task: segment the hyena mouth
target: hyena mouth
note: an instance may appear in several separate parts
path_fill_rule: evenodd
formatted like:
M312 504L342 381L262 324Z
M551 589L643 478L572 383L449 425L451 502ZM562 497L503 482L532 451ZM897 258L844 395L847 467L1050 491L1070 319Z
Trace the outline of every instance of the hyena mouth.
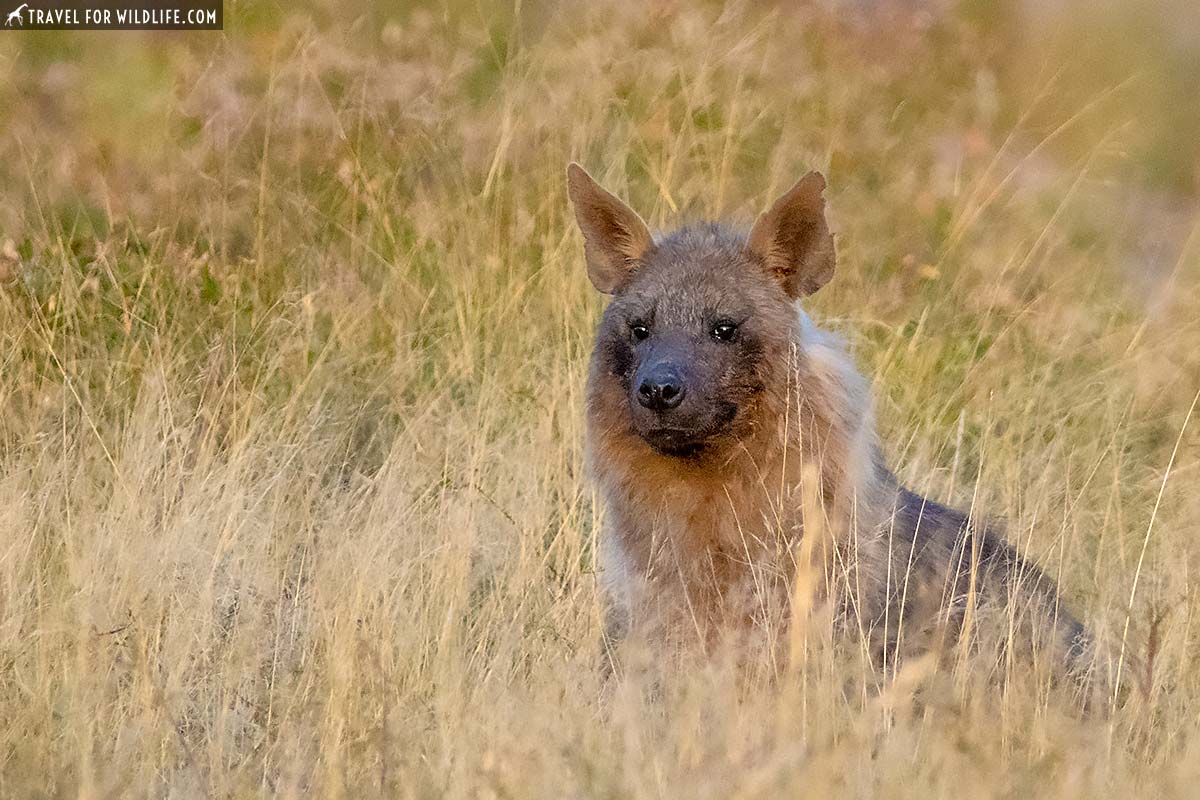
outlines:
M733 423L738 411L737 405L732 403L722 403L716 417L707 424L699 427L685 428L664 426L638 431L640 437L656 451L664 455L679 458L694 458L711 449L719 442L726 441L733 431Z
M694 457L700 453L706 448L709 437L702 433L678 429L660 428L644 432L641 437L655 450L664 455L681 458Z

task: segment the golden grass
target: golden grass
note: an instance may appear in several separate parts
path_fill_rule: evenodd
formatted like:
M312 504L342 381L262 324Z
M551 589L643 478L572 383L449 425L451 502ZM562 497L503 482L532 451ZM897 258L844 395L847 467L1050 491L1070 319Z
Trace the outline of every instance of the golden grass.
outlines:
M1067 78L1053 65L1016 89L992 71L990 30L957 17L863 19L847 12L739 6L698 10L630 3L585 12L565 6L358 10L335 5L230 8L227 35L13 34L0 45L0 631L0 796L389 796L472 797L1191 796L1200 777L1200 674L1197 669L1200 419L1186 422L1200 385L1200 280L1193 205L1139 188L1123 149L1155 123L1124 110L1136 86L1116 85L1063 111L1050 102ZM1005 680L914 660L889 687L814 624L786 669L633 663L613 677L602 658L592 550L599 510L581 471L583 375L601 300L589 288L565 196L563 166L577 158L658 226L715 214L744 222L808 167L825 170L841 258L837 278L814 302L814 315L848 335L875 387L888 456L915 489L1006 518L1008 534L1061 581L1066 596L1122 664L1124 686L1110 706L1082 719L1015 666Z

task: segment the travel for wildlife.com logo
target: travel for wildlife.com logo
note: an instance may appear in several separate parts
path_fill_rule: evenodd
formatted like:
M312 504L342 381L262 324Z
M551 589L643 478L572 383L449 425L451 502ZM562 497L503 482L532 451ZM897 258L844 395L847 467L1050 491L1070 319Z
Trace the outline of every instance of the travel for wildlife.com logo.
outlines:
M223 0L68 0L0 0L0 9L4 9L4 28L16 30L223 30Z

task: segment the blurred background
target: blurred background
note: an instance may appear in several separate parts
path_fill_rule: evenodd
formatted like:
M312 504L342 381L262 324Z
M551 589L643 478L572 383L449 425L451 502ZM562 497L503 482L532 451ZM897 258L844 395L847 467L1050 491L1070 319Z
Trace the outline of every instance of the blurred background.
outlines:
M388 135L375 145L394 161L415 161L414 139L456 148L472 166L492 148L484 120L505 112L535 117L511 135L529 141L574 80L607 89L630 116L640 110L628 96L639 79L634 66L660 72L680 67L675 51L714 27L747 24L741 51L712 58L712 71L747 74L761 62L780 96L798 103L837 91L804 86L808 81L838 82L820 68L837 63L869 76L898 129L926 105L969 90L971 109L949 109L941 140L948 166L965 155L1038 145L1035 168L1066 169L1091 158L1090 178L1121 183L1124 207L1143 207L1150 217L1180 214L1200 190L1200 113L1195 98L1200 78L1200 8L1186 0L938 2L883 0L875 2L688 4L666 2L607 4L585 10L568 3L232 3L225 34L9 32L1 41L5 119L3 175L9 188L26 187L35 169L51 201L55 180L76 188L77 211L93 216L153 213L152 184L163 163L185 161L194 173L212 179L234 162L260 157L267 127L284 140L324 130L343 143L365 125ZM832 156L856 162L853 108L824 109L825 119L841 126L828 145ZM509 65L520 61L547 96L509 94L500 83L516 80ZM22 196L4 197L5 228L20 229ZM558 67L538 65L535 53L549 47L570 55ZM600 41L638 35L603 57ZM717 108L701 125L722 127Z

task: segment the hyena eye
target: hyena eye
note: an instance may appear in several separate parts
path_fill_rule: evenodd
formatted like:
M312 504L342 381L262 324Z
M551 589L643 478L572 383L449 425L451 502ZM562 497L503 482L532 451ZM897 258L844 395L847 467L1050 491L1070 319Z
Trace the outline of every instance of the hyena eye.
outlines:
M717 339L724 342L730 342L735 338L738 328L737 324L729 321L721 321L714 325L711 332L712 336Z
M636 322L630 325L631 332L635 339L639 341L645 340L649 335L649 328L644 323Z

